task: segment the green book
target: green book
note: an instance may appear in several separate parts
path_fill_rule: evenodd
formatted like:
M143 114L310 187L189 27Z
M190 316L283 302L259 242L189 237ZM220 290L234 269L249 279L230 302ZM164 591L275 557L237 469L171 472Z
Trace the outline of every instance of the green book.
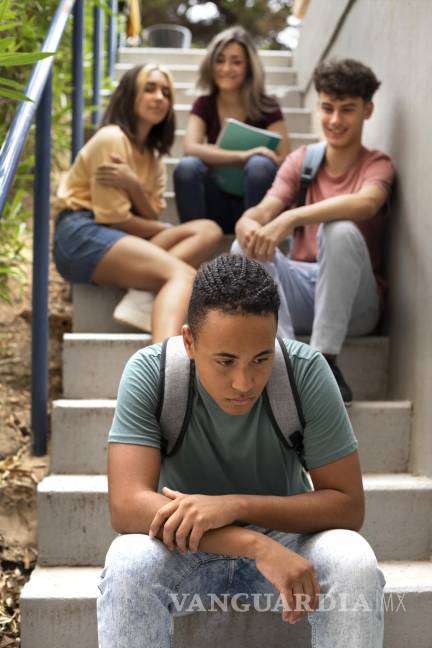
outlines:
M264 146L274 151L276 150L282 137L276 133L249 125L232 118L229 118L224 121L224 126L220 133L216 143L217 147L227 150L246 150L260 146ZM244 192L244 172L242 167L232 165L228 166L215 166L212 171L212 176L223 191L238 196L243 196Z

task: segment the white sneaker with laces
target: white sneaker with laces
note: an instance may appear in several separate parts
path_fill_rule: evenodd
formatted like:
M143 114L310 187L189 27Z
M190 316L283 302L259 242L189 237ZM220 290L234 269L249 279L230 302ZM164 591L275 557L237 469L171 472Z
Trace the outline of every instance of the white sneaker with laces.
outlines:
M113 319L120 323L128 325L146 332L151 332L151 320L153 304L155 295L152 292L134 289L129 289L126 294L118 304L115 309L113 315Z

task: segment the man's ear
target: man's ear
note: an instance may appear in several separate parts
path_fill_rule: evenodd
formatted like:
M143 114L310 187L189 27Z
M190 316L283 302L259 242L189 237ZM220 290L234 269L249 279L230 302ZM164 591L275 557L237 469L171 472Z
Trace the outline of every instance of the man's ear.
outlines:
M183 325L181 331L183 339L184 346L189 359L194 359L194 342L192 334L189 325Z
M368 119L372 116L374 109L374 103L371 101L365 103L364 112L364 119Z

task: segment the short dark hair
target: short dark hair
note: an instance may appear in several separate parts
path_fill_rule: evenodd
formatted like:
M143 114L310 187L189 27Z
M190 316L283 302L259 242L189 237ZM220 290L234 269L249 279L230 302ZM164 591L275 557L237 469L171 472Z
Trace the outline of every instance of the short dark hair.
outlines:
M165 68L157 65L144 65L140 64L126 71L121 78L117 87L112 95L100 122L99 128L116 123L126 135L140 150L147 149L153 152L158 152L160 156L168 153L174 141L175 127L173 84L171 76ZM151 128L144 143L138 141L136 131L137 119L135 115L135 104L138 88L138 77L144 69L150 71L159 70L166 76L170 90L170 108L164 120Z
M314 82L317 92L324 92L328 94L339 98L346 97L360 97L366 102L371 101L374 94L381 84L377 79L373 71L367 66L358 61L351 59L343 59L339 60L334 59L321 62L316 68L314 72Z
M209 310L219 310L228 314L247 314L264 315L273 313L277 323L280 302L276 284L271 276L259 262L242 255L232 255L224 254L202 265L197 272L194 282L188 312L188 323L193 336L197 337L200 328Z

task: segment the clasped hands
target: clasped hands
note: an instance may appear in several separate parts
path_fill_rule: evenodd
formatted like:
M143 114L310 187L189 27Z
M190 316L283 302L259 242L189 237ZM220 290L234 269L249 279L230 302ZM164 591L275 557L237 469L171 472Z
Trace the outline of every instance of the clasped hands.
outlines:
M295 226L294 222L290 222L289 212L286 212L275 219L264 225L260 225L257 221L247 217L243 217L238 223L236 229L236 233L240 244L246 255L259 261L265 262L272 260L277 246L284 240L293 233Z

